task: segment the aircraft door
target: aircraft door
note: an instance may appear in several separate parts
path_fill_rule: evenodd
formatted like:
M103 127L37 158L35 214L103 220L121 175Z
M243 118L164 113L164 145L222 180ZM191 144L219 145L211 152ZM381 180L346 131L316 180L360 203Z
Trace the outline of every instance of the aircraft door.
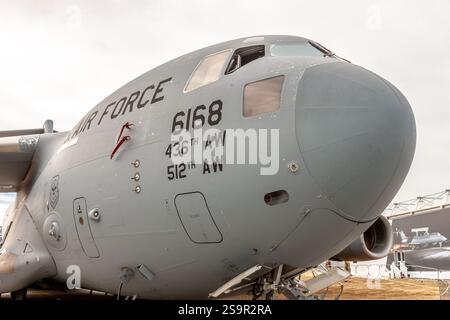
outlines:
M200 244L211 243L220 243L223 239L222 235L215 222L212 216L203 194L199 192L192 192L190 193L180 194L175 197L175 203L176 209L183 227L188 236L192 242Z
M88 217L87 212L87 204L85 198L78 198L74 200L73 205L74 223L75 221L76 230L83 250L88 257L96 258L100 256L99 252L92 234Z

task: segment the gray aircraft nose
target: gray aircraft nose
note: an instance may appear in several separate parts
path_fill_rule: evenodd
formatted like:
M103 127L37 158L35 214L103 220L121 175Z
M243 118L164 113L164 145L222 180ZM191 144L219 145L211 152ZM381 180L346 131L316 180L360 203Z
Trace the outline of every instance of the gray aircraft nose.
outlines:
M341 213L356 221L366 221L377 217L391 201L400 187L410 167L415 150L416 132L414 117L410 105L403 95L392 85L380 77L360 67L345 62L334 62L311 67L305 71L298 88L296 115L296 133L302 155L307 169L323 193Z

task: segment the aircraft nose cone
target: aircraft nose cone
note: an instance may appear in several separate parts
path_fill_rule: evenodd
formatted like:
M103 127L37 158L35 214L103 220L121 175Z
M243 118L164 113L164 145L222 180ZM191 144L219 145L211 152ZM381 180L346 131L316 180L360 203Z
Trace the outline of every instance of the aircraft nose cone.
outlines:
M410 167L415 150L416 132L414 117L410 105L403 95L392 85L380 77L360 67L345 62L337 62L314 66L306 70L299 84L296 106L296 134L306 168L317 183L323 194L342 214L356 221L365 221L376 218L391 201L403 182Z

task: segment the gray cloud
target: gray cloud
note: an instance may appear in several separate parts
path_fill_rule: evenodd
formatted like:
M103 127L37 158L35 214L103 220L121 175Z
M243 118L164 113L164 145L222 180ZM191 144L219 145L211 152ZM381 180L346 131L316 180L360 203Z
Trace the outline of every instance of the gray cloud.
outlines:
M276 1L239 1L235 0L213 1L200 0L190 1L160 0L156 1L129 1L49 0L39 1L27 0L18 2L0 2L0 38L2 45L0 52L0 130L41 126L45 119L52 118L59 130L68 130L91 108L114 90L147 70L187 52L222 41L245 36L261 34L288 34L304 36L319 41L342 56L383 76L396 85L406 95L415 112L418 134L417 152L411 171L395 200L401 200L447 188L450 183L450 152L445 150L450 140L450 127L444 120L450 118L450 60L448 56L450 33L450 2L443 0L429 2L400 0L392 1L351 0L347 2L282 0Z
M15 195L11 193L3 193L5 194L0 194L0 204L9 204L15 197Z

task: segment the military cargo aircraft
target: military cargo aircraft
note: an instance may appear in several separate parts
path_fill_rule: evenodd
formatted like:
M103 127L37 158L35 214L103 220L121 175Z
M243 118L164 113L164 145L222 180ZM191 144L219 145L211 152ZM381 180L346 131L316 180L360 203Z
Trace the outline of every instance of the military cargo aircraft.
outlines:
M383 78L338 56L317 42L295 36L256 36L217 44L179 57L144 74L114 92L91 110L68 132L55 132L52 121L47 121L43 128L0 132L0 192L17 192L17 198L7 211L3 224L3 242L0 255L0 293L12 292L13 298L24 298L28 287L39 280L66 283L78 272L81 287L141 299L201 299L221 296L243 285L252 288L254 296L265 294L267 298L276 290L293 293L290 297L300 297L296 276L328 259L353 260L375 259L388 254L393 241L389 223L380 215L396 194L408 171L414 155L416 134L414 117L409 103L399 90ZM208 150L215 157L199 156L185 158L193 149ZM244 154L239 154L239 145L244 147ZM250 143L257 139L256 147Z

